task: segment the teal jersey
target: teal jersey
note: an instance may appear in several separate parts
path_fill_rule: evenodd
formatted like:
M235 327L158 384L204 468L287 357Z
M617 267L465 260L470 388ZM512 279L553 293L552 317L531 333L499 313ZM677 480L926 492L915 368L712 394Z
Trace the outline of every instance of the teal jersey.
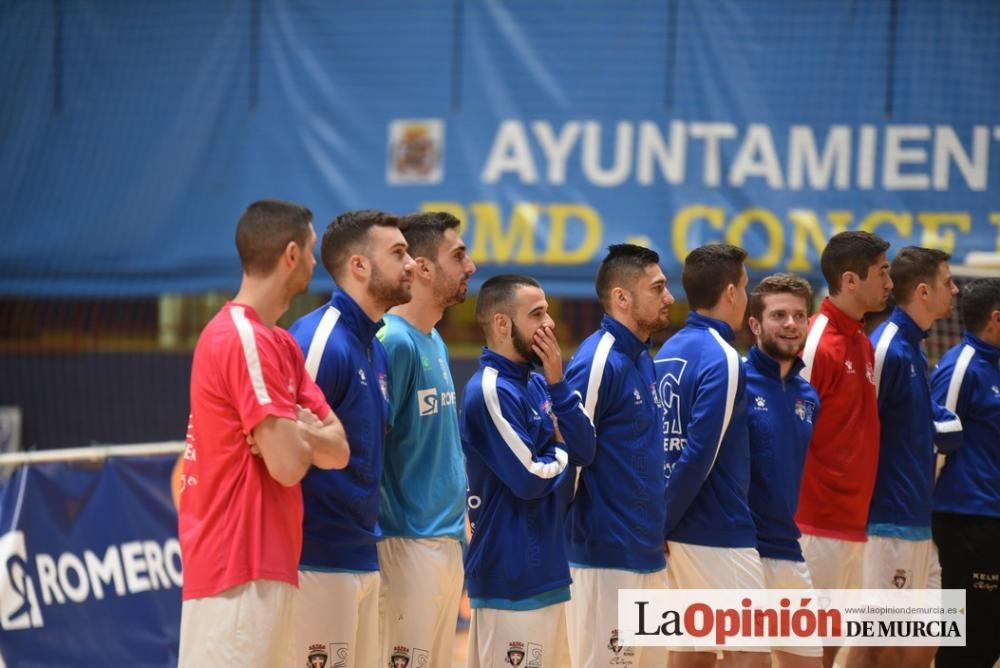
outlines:
M386 351L389 363L390 403L385 449L385 463L380 489L379 523L385 536L412 538L451 537L465 542L465 518L466 474L458 424L456 394L448 363L447 350L437 330L426 335L399 316L387 313L384 326L377 334Z

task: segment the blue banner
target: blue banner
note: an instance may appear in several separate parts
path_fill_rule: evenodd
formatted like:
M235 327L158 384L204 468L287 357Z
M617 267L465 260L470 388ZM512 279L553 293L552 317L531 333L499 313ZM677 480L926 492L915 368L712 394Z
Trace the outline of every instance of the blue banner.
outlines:
M179 634L182 576L180 549L176 536L176 515L170 498L169 479L175 456L140 458L111 458L100 464L45 464L21 466L0 490L0 664L11 668L35 666L176 666Z
M1000 4L991 1L849 2L645 0L465 1L330 3L321 0L208 3L179 0L166 9L142 2L66 0L58 3L6 3L0 10L0 80L9 98L0 108L6 148L0 155L0 295L121 295L235 289L240 273L233 245L234 223L247 203L266 196L290 199L312 207L320 230L337 213L350 208L445 209L461 216L479 280L503 271L535 274L554 294L591 295L595 268L610 243L635 240L658 250L672 279L691 247L721 240L747 247L753 274L787 269L819 281L818 257L829 236L844 229L871 229L894 244L939 247L962 259L970 250L1000 251ZM331 280L319 271L313 289L329 289Z

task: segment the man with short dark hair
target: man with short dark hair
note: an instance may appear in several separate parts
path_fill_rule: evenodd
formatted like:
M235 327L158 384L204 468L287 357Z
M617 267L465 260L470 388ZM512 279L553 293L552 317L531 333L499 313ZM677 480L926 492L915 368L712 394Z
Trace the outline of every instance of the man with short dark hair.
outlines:
M394 307L385 317L385 325L378 333L389 360L390 402L384 469L381 481L379 522L384 536L378 545L381 579L382 665L388 665L393 651L399 648L420 648L426 668L446 668L451 666L457 614L462 592L462 557L465 540L465 502L466 480L457 413L456 394L449 368L448 350L435 327L447 308L463 301L475 267L458 232L459 221L451 214L434 212L405 215L399 224L415 262L411 301ZM395 662L409 657L392 657Z
M350 211L336 217L325 230L321 250L322 261L337 284L329 303L299 319L290 329L306 356L305 365L343 421L351 452L350 464L343 471L329 472L312 468L302 482L304 505L304 537L299 569L303 589L296 630L296 654L301 662L308 655L309 647L319 643L335 644L347 666L361 668L381 664L379 646L379 566L376 544L381 534L377 521L389 395L388 365L385 351L375 335L382 325L382 317L389 308L410 300L413 263L396 217L377 211Z
M480 367L465 387L460 423L468 477L468 509L473 533L464 562L472 609L469 642L469 668L487 668L501 665L515 653L547 666L559 666L561 638L565 623L564 604L569 598L570 577L564 539L565 483L571 487L573 469L567 465L586 466L594 459L595 431L579 397L564 380L561 354L543 290L533 278L519 275L499 275L484 282L476 302L476 319L488 343L480 359ZM533 372L534 364L541 364L543 374Z
M805 463L796 520L803 534L800 542L814 584L819 589L858 588L862 581L863 550L868 513L878 462L879 417L875 393L874 349L863 330L865 314L884 310L892 287L887 256L888 242L868 232L852 231L834 234L821 254L821 269L830 291L812 320L802 357L805 364L801 375L817 389L822 410L814 427ZM825 667L832 666L838 647L825 647L823 661Z
M963 286L960 303L966 330L962 341L943 355L932 376L932 397L961 418L963 429L962 447L948 455L934 490L933 538L939 551L943 588L966 589L967 623L966 647L941 647L935 660L937 668L994 665L1000 657L1000 534L1000 278L975 280Z
M653 647L623 647L617 644L618 632L617 590L622 589L648 589L665 587L663 544L664 504L662 420L653 362L648 350L650 334L665 329L669 323L668 307L674 302L655 251L631 244L612 245L597 271L596 292L605 312L600 328L582 343L565 372L568 385L582 396L585 409L596 427L597 447L594 461L578 473L576 493L568 515L567 547L573 581L567 615L571 665L580 668L607 665L624 651L636 666L664 666L666 651Z
M957 448L961 440L961 423L954 414L931 400L927 359L920 345L934 322L951 314L954 295L958 292L949 267L950 255L940 250L909 246L901 249L891 263L890 272L896 304L889 318L872 332L870 339L875 349L875 385L880 421L878 469L868 517L867 540L864 548L863 589L893 588L936 589L941 587L940 568L931 537L932 500L936 457L935 444L944 452ZM849 665L930 665L936 647L859 647L850 654Z
M666 516L664 531L668 552L668 569L675 587L683 589L758 589L764 586L755 528L748 502L750 459L747 428L746 374L731 343L742 324L747 304L747 274L743 265L747 251L727 244L711 244L694 249L685 260L681 278L691 309L686 325L663 345L655 359L660 399L664 408L664 442L667 478L665 496ZM671 666L714 666L715 651L671 651ZM768 648L757 648L750 652L727 652L727 660L746 665L766 665Z
M799 487L807 449L820 407L816 391L799 373L803 366L800 354L805 342L812 291L807 281L794 275L779 273L764 278L750 294L748 324L756 339L745 360L751 476L748 498L757 532L757 548L761 558L765 586L770 589L813 589L812 581L798 541L800 534L794 518L799 496ZM776 647L772 648L776 664L784 668L820 666L821 647Z
M324 469L343 468L348 462L348 445L343 429L312 379L305 373L303 357L293 338L276 324L294 296L306 290L315 264L313 249L316 238L309 209L287 202L269 200L252 203L241 217L235 234L244 274L239 291L205 327L195 348L191 379L191 407L180 489L179 534L185 569L179 656L179 666L240 665L292 665L298 578L296 566L302 541L302 501L299 482L311 465Z

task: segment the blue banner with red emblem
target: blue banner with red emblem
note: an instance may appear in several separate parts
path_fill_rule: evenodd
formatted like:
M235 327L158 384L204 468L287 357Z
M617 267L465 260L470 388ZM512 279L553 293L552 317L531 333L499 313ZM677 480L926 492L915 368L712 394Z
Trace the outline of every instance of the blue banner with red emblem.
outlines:
M79 666L176 666L181 604L182 564L176 533L176 515L170 498L169 479L175 456L112 458L98 464L61 463L22 465L0 488L0 666Z
M344 209L445 210L460 216L479 282L496 273L516 271L537 276L551 294L591 296L595 269L610 243L633 241L656 249L673 279L691 247L718 240L747 247L751 274L790 271L821 281L818 257L829 236L844 229L873 230L898 247L913 244L945 249L961 261L970 252L1000 250L1000 4L992 1L808 3L786 0L551 1L385 0L337 5L321 0L210 3L188 0L159 4L69 0L51 3L5 3L0 10L0 82L10 103L0 106L5 145L0 160L0 295L133 295L235 289L241 273L232 240L236 219L252 200L273 197L301 202L314 210L318 230ZM320 270L312 289L328 290L333 282Z

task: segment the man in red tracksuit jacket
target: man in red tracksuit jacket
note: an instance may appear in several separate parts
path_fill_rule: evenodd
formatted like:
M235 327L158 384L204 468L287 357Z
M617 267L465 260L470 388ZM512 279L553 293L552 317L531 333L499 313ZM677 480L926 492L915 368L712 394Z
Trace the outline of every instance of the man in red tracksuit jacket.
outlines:
M810 329L802 357L805 364L802 374L817 390L822 405L807 453L796 520L803 535L801 539L803 553L816 588L825 589L860 587L868 510L877 472L880 428L876 398L873 348L863 329L864 314L884 310L892 286L886 252L890 244L872 233L851 231L832 236L822 254L820 265L830 293L810 322ZM822 663L831 667L838 647L826 647Z

